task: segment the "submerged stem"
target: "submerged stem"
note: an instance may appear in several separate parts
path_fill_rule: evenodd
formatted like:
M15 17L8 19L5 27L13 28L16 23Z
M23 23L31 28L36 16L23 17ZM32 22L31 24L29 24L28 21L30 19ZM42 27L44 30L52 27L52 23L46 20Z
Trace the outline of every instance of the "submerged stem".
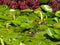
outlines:
M0 38L1 42L2 45L4 45L4 42L2 38Z

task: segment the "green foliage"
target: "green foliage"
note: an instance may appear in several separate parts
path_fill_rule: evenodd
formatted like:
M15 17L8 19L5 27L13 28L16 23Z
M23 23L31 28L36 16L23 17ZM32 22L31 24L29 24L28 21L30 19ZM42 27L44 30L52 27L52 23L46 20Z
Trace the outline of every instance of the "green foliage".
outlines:
M52 10L50 6L46 5L42 5L41 8L38 8L34 10L29 9L21 10L15 9L17 10L13 9L9 9L7 5L0 5L0 44L5 45L56 45L60 44L60 24L59 20L60 20L59 16L55 16L56 14L52 12ZM43 6L48 6L48 9L50 10L45 9L47 8ZM59 15L58 13L57 15Z
M48 32L47 30L48 35L52 37L53 38L60 39L60 33L59 35L60 30L59 32L55 29L50 28L52 29L48 28Z
M60 17L60 10L56 12L55 15L58 17Z
M42 3L48 3L50 1L48 0L43 0L45 1L41 0L39 1Z
M52 12L52 8L48 5L41 5L41 8L45 11Z

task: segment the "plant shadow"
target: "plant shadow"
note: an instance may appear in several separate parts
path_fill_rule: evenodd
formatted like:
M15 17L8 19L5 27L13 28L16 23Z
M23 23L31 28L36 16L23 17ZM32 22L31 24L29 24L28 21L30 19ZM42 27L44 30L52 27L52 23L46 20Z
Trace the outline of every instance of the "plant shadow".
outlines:
M54 42L59 42L60 40L60 39L53 38L51 37L47 34L43 35L47 38L45 39L48 39Z

